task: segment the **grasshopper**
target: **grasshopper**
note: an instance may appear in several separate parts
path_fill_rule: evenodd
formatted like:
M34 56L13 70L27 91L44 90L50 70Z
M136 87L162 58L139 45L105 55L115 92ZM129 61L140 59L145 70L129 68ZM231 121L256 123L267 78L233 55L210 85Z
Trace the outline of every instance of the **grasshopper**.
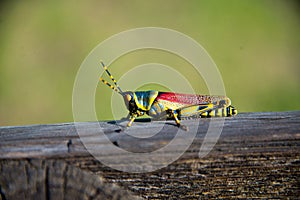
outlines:
M112 81L114 86L109 83L100 76L100 80L106 85L116 92L120 94L123 98L126 106L129 111L129 121L126 127L130 127L136 118L142 116L146 114L151 117L157 119L175 119L176 125L184 130L188 128L180 123L180 119L187 118L200 117L204 118L213 117L228 117L233 116L237 114L237 110L231 105L231 101L227 96L207 95L187 94L183 94L171 92L164 92L151 90L149 91L138 91L134 92L130 91L123 92L119 86L117 82L108 70L107 66L102 62L100 63Z

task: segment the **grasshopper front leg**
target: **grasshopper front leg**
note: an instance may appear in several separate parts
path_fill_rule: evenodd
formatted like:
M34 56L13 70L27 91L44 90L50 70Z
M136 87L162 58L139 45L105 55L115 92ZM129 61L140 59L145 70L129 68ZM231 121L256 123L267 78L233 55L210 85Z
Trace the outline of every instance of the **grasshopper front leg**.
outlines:
M135 119L137 117L133 116L130 116L130 120L127 125L127 127L130 127Z
M134 121L137 117L142 116L145 114L144 111L137 110L133 112L130 112L130 114L129 112L130 120L127 125L127 127L130 127Z

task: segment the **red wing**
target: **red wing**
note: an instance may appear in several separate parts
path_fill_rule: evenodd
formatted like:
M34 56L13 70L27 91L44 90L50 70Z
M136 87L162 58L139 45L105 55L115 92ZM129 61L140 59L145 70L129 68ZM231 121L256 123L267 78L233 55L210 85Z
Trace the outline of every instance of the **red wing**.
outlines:
M222 100L226 99L228 97L222 96L216 96L204 95L188 94L184 94L168 92L159 92L159 93L156 99L159 100L163 100L173 102L190 105L204 104L213 103Z

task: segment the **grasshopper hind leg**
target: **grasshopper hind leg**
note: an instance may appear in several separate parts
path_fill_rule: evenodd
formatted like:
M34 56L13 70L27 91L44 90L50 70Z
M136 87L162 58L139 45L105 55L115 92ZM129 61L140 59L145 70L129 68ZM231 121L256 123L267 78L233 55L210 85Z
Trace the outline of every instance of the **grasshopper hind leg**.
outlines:
M182 125L178 117L179 116L177 112L173 110L171 110L171 114L175 121L177 126L183 130L186 131L188 131L188 127L184 125Z

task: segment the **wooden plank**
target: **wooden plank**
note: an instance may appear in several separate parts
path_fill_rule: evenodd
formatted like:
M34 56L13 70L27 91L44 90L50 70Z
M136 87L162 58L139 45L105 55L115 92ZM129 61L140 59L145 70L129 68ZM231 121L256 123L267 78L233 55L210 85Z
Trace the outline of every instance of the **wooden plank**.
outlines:
M0 179L0 199L73 199L131 199L142 199L132 195L130 192L126 191L115 184L105 182L105 179L100 176L97 176L89 172L80 169L60 160L23 159L19 160L14 160L11 159L7 160L0 160L0 170L1 174Z
M73 123L16 127L0 127L0 155L1 163L6 162L12 159L23 162L33 159L52 161L61 161L75 167L92 172L96 175L105 177L106 181L110 183L116 183L145 198L185 198L196 199L200 197L209 198L226 198L230 197L241 198L259 197L264 198L286 197L295 198L300 194L299 184L300 166L300 111L292 112L244 113L232 118L226 118L223 130L216 144L207 156L199 158L198 154L207 132L210 122L216 123L222 119L200 119L184 120L182 123L188 126L190 130L198 130L193 133L187 132L178 138L178 149L183 148L183 143L195 134L192 145L184 152L178 160L167 166L153 172L145 173L131 173L121 172L108 167L90 155L85 146L94 145L99 150L105 151L106 158L112 162L114 167L128 167L130 159L127 163L125 157L111 150L112 143L117 147L135 153L148 152L159 149L170 143L179 131L172 121L164 122L159 121L145 122L135 122L131 128L127 129L125 133L121 131L119 126L111 122L88 123L81 123L81 137L79 137ZM170 160L165 159L178 153L175 149L169 149L155 156L155 160L167 164ZM133 161L139 163L143 167L153 165L153 160L149 159L147 163L141 156ZM159 133L149 138L135 138L129 135L134 135L138 137L146 137L156 132L159 127L163 127ZM99 124L102 128L104 135L95 127ZM107 141L108 137L111 142Z

